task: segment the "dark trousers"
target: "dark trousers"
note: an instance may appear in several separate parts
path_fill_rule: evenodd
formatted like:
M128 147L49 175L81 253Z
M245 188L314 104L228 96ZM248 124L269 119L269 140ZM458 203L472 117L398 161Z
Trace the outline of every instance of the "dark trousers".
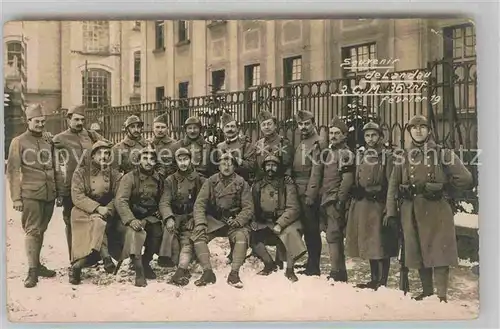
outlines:
M72 201L71 196L64 196L62 201L63 213L63 220L65 224L65 232L67 241L68 249L68 254L71 262L71 249L72 241L71 220L71 213L73 206L74 206Z
M308 258L306 268L319 271L320 267L320 263L322 246L320 226L320 220L319 205L307 206L305 203L305 196L300 196L300 198L302 213L301 220L302 218L302 225L305 243L307 248Z

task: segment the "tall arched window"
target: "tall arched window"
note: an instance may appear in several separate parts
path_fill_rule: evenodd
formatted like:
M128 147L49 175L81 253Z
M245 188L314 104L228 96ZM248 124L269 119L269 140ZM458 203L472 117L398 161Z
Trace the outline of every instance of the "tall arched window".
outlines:
M82 103L89 108L97 108L103 106L107 106L111 104L111 73L105 70L101 69L88 69L87 72L83 71L82 74Z
M109 52L110 37L109 26L109 21L83 21L83 52Z

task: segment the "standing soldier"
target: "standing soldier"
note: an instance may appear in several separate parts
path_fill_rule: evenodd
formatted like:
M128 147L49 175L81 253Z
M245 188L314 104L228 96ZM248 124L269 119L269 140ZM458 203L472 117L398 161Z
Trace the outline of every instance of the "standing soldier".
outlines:
M166 120L165 115L160 115L154 119L153 124L153 136L148 142L155 146L158 156L158 171L163 177L167 177L172 174L176 172L174 157L173 145L177 141L167 136L167 124Z
M55 156L51 141L42 136L45 124L45 119L40 104L28 106L26 113L28 128L24 133L16 137L11 141L7 166L7 172L13 208L22 213L21 218L22 227L25 233L25 246L29 269L24 285L27 289L36 286L39 276L46 277L52 277L56 275L55 271L50 270L40 263L40 254L43 243L44 234L52 216L57 192L60 182L58 174L54 169Z
M457 246L452 207L447 199L450 189L466 189L472 186L472 176L458 157L452 150L444 149L433 141L427 118L417 114L409 122L407 128L410 134L412 141L411 145L404 155L402 163L396 163L390 179L387 200L387 214L384 224L391 226L397 220L399 199L399 213L404 237L405 263L407 267L419 269L423 292L414 299L419 300L434 294L433 281L433 271L436 278L437 291L440 301L447 302L447 291L449 276L449 266L458 266Z
M125 174L137 167L141 150L147 146L147 142L143 135L143 129L144 123L137 115L131 115L125 120L124 127L126 135L122 141L113 146L112 150L113 162L113 166L121 172Z
M206 179L198 174L191 164L191 155L190 151L184 148L179 148L175 154L175 158L178 169L176 173L167 177L163 194L160 203L160 212L168 232L164 232L164 242L166 233L175 234L180 238L181 250L178 268L171 280L171 283L183 286L189 283L190 274L188 268L192 258L193 248L204 271L201 278L195 282L195 285L202 286L216 282L216 277L212 270L210 262L210 253L206 241L198 240L194 245L191 237L194 226L193 211L194 203L198 193ZM162 243L162 249L164 249L164 243Z
M100 140L104 140L103 136L94 131L85 129L85 106L78 106L69 110L67 114L69 128L66 130L54 136L53 140L54 146L58 151L60 164L64 164L64 169L60 167L58 170L63 172L64 180L64 184L59 192L60 196L56 204L63 206L63 218L65 225L69 256L71 260L71 247L72 243L71 224L71 212L73 205L71 194L71 187L72 177L75 170L85 162L89 160L89 154L94 143Z
M348 148L345 143L346 136L348 131L347 125L337 117L334 117L329 127L329 140L330 144L328 148L322 151L321 158L323 165L321 199L321 208L323 215L323 219L326 223L326 239L328 243L331 265L331 269L328 279L332 279L335 281L347 282L347 275L344 251L344 230L346 222L345 213L346 203L348 200L349 192L354 180L355 160L354 155Z
M181 147L188 149L192 155L191 161L197 172L204 177L208 177L214 172L213 167L212 158L215 154L212 154L212 146L210 143L206 142L201 134L201 121L196 117L192 116L186 120L184 126L186 134L185 138L176 142L173 147L174 152Z
M125 235L124 246L121 257L122 260L130 256L133 262L133 267L136 273L135 285L139 287L143 287L147 285L146 279L155 279L156 275L150 265L153 255L158 253L161 244L163 231L158 205L163 192L164 180L155 169L157 160L157 155L154 149L149 145L140 151L140 162L137 167L123 176L119 185L115 200L115 208L121 219L122 223L125 227ZM146 249L141 257L143 245Z
M277 246L277 249L285 249L287 264L285 275L290 281L295 282L299 280L294 272L294 262L306 253L306 249L300 233L302 226L299 219L300 213L300 207L296 187L289 183L286 183L283 177L277 175L281 162L279 158L270 154L263 162L263 170L268 174L261 180L256 182L252 187L253 200L255 207L255 222L252 222L252 229L251 238L252 248L257 255L264 261L264 269L257 274L262 275L268 275L275 271L277 267L266 248L266 244L272 244Z
M230 114L224 113L221 119L225 140L217 145L217 147L221 153L231 153L236 159L238 163L238 166L235 171L238 175L242 177L251 185L250 179L255 169L255 146L252 145L246 136L240 136L237 122Z
M363 128L366 149L359 156L359 162L355 172L355 181L352 190L353 199L350 206L346 232L346 254L350 257L359 257L370 262L371 280L367 283L358 284L357 287L377 290L381 286L386 286L387 282L390 264L390 257L396 257L398 253L398 231L393 227L384 227L382 223L385 212L385 205L387 193L388 183L393 167L392 155L383 146L382 138L383 134L378 124L369 121Z
M296 118L301 134L301 140L294 152L294 159L292 169L292 176L297 187L299 197L304 236L307 247L308 259L304 270L298 273L309 275L320 275L320 263L322 244L320 232L319 205L319 190L321 183L321 175L322 165L318 158L321 151L320 138L314 125L314 117L312 113L307 111L298 111Z
M264 137L256 142L255 146L256 150L256 177L256 181L266 175L262 170L262 163L268 155L274 155L279 157L282 161L282 174L284 174L288 182L292 182L291 177L291 169L294 157L293 145L289 141L289 140L278 134L277 119L269 112L264 110L259 113L258 118L260 125L261 132L263 133Z
M230 153L226 153L221 156L219 166L219 172L209 177L202 186L195 203L194 210L194 230L192 239L195 244L199 241L207 242L216 237L227 237L234 244L233 259L231 266L231 271L227 279L228 284L237 288L243 288L239 275L239 270L244 262L249 243L249 223L254 214L254 206L249 184L240 176L235 173L236 160Z
M72 237L72 252L71 259L72 265L69 277L70 284L79 284L81 280L81 271L84 266L90 266L96 263L99 259L103 260L104 268L107 273L114 273L115 267L110 255L113 255L118 260L120 248L109 249L117 246L118 239L108 238L115 236L118 230L114 204L114 199L121 174L115 169L110 167L111 144L104 141L98 141L92 147L90 164L78 168L73 175L71 192L74 205L71 213Z

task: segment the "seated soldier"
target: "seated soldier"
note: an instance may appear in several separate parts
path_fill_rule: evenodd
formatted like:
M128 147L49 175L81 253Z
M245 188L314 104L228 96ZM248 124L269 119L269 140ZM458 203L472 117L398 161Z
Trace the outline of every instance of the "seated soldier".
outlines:
M234 244L233 259L231 266L231 271L227 279L228 284L237 288L243 288L239 275L239 270L244 262L249 243L249 223L254 213L254 208L250 188L247 182L240 176L235 173L236 159L229 153L225 153L220 157L219 172L211 176L206 180L198 194L194 207L194 228L192 239L196 245L199 240L207 243L216 237L227 237Z
M214 273L211 268L209 250L206 242L202 240L197 241L195 245L191 239L192 231L194 227L193 208L197 195L201 187L205 180L196 170L191 163L191 152L185 148L179 148L175 153L175 159L178 170L173 174L167 177L165 183L164 192L160 201L159 209L165 225L166 230L164 234L164 240L172 241L172 239L165 239L166 232L169 237L175 232L180 241L181 248L178 268L169 283L182 286L189 284L190 274L188 268L192 258L193 248L204 271L201 278L195 282L195 285L202 286L216 282L216 278Z
M93 265L102 257L106 273L113 273L115 266L108 250L108 234L111 238L111 242L120 242L116 240L117 232L115 210L113 201L121 174L110 166L111 145L104 141L99 141L93 144L91 151L91 161L86 165L80 166L75 172L72 178L71 195L74 206L71 212L72 242L71 253L71 267L68 281L72 284L79 284L81 280L81 271L83 267ZM114 257L118 258L121 248L114 244Z
M140 151L140 162L137 167L123 176L119 185L115 200L115 207L125 228L125 235L124 246L121 257L122 260L130 256L133 262L133 266L136 273L135 285L141 287L148 285L146 279L155 279L156 275L150 265L153 255L158 253L162 239L163 230L158 209L159 201L163 191L164 182L159 174L155 169L156 161L156 151L149 145ZM144 255L141 255L143 246L145 247Z
M264 261L264 269L257 274L262 275L268 275L277 270L277 267L271 256L267 250L266 245L277 245L277 254L279 249L285 249L287 261L285 275L290 281L296 282L298 279L294 272L294 267L295 261L304 255L307 251L304 243L301 237L301 232L302 226L299 220L300 210L298 201L297 190L291 183L287 183L282 175L278 174L280 168L281 162L279 158L273 155L268 155L261 164L266 175L262 180L256 182L252 187L253 200L255 207L255 220L251 225L252 228L251 239L252 250Z

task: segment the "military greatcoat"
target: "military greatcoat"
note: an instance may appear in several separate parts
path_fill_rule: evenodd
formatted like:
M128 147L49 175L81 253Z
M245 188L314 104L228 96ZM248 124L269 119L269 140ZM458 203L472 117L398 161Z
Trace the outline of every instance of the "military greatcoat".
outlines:
M167 136L161 138L153 137L147 141L153 144L158 156L158 171L163 177L167 177L172 174L176 172L176 166L174 158L174 145L177 141Z
M240 162L238 166L235 170L236 173L244 178L248 183L252 175L253 175L256 168L256 150L254 145L252 145L250 140L248 140L246 136L238 136L231 140L226 140L218 144L217 147L221 152L226 153L231 153Z
M298 197L295 186L291 184L285 183L283 178L264 179L255 183L252 187L252 194L255 207L255 231L267 229L272 229L277 223L283 229L278 237L282 242L291 257L296 260L306 253L306 248L301 237L301 232L302 226L299 219L300 213L300 209Z
M185 138L174 143L173 148L174 154L176 150L182 147L188 149L191 153L191 162L194 167L198 173L204 177L208 177L213 174L214 170L214 166L213 162L216 158L217 154L212 152L212 145L204 140L201 135L195 140L191 140L186 136Z
M139 163L140 155L140 150L146 147L147 143L146 139L141 136L141 138L137 140L133 140L127 135L122 141L114 145L112 149L113 165L114 168L125 174L134 169Z
M121 249L119 246L121 242L117 232L116 221L119 220L115 215L114 198L121 175L117 170L110 167L103 168L92 161L90 165L83 166L76 170L73 176L71 193L74 206L71 212L72 238L71 261L73 262L90 255L95 251L100 251L102 244L110 246L109 250L113 258L118 259ZM96 212L99 206L107 207L110 212L110 216L104 218Z
M263 178L264 174L262 168L262 164L265 158L270 155L274 155L280 158L282 162L281 166L285 175L291 175L291 171L294 157L294 150L293 146L289 140L278 134L269 137L265 137L257 141L255 145L256 151L256 165L257 169L256 170L257 179Z
M412 199L401 199L400 214L405 243L405 261L407 266L411 268L454 266L458 264L457 244L454 221L454 215L450 204L446 198L435 200L426 199L421 193L415 193ZM395 165L389 183L389 188L387 198L387 216L398 216L398 191L401 185L420 187L427 183L441 183L457 189L466 189L472 186L472 176L457 155L451 150L442 148L430 139L422 148L414 144L406 151L404 163Z

